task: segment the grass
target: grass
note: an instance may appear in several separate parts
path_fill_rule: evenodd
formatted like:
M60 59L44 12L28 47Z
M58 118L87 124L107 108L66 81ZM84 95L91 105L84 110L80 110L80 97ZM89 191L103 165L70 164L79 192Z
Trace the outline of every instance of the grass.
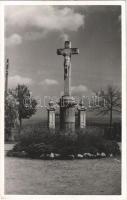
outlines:
M80 160L58 161L60 160L49 161L25 159L14 158L6 157L5 160L5 194L28 195L121 195L121 164L119 160L111 158L91 160Z

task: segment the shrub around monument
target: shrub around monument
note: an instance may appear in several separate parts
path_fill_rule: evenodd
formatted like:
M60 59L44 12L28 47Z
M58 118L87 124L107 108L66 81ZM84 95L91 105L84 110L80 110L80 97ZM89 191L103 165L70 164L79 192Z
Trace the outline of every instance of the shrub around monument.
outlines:
M87 129L87 133L85 130L85 133L77 131L74 136L74 134L68 132L67 134L64 133L59 131L54 134L46 130L42 130L44 131L38 129L38 130L34 131L30 130L21 134L19 142L15 145L10 155L14 156L13 155L13 151L14 152L16 156L18 151L19 153L23 152L23 157L26 153L27 157L34 158L43 158L52 153L54 154L58 154L62 157L65 158L70 155L74 155L75 159L76 158L78 154L90 153L91 154L95 155L103 153L107 156L109 156L112 154L115 156L120 154L119 146L116 142L105 139L102 135L98 135L93 133L91 135ZM96 156L93 157L96 158Z
M102 127L92 126L87 126L87 128L81 130L81 129L76 130L76 132L78 135L82 135L87 134L95 136L102 137L104 136L104 129Z
M115 141L112 141L108 140L101 136L93 135L92 133L92 135L87 133L87 134L78 135L77 141L76 144L77 142L78 153L84 153L82 152L96 154L98 153L96 152L101 153L103 152L107 155L105 156L109 156L111 154L116 155L120 155L120 151L119 146Z
M40 158L40 157L43 153L46 157L46 155L52 153L50 152L54 152L54 147L51 145L47 145L43 143L38 143L40 144L32 144L27 147L26 152L31 158Z

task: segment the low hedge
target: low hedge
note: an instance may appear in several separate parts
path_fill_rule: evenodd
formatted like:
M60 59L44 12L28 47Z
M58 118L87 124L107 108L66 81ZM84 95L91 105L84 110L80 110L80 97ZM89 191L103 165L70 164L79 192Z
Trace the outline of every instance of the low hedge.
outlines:
M94 155L100 154L103 153L107 156L110 156L111 154L115 156L120 155L120 150L118 145L115 141L111 141L104 138L103 135L99 134L94 134L94 129L89 129L84 131L78 131L74 134L71 133L57 132L54 134L51 133L46 130L36 130L38 129L26 132L21 134L20 139L14 147L11 152L12 153L8 152L7 156L13 156L13 151L15 155L18 155L16 152L20 152L19 153L19 156L21 152L23 152L23 156L27 155L27 157L34 158L40 158L43 153L45 155L53 153L59 154L63 157L65 157L69 155L74 155L75 157L79 154L90 153ZM89 135L89 130L90 130L90 134Z

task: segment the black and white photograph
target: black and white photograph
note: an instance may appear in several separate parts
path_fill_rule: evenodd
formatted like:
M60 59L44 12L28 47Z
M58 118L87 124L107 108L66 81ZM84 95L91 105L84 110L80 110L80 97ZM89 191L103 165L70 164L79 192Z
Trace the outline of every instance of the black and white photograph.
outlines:
M5 197L11 195L46 195L80 195L85 198L90 194L92 199L96 195L105 195L111 199L114 195L119 198L123 195L122 191L123 181L122 177L123 171L123 152L126 146L123 134L126 135L126 126L123 122L123 118L126 107L122 104L123 100L125 71L123 55L123 26L124 6L121 2L113 3L86 3L74 1L62 4L58 2L55 4L50 2L37 4L33 3L23 4L4 4L4 110L4 191Z

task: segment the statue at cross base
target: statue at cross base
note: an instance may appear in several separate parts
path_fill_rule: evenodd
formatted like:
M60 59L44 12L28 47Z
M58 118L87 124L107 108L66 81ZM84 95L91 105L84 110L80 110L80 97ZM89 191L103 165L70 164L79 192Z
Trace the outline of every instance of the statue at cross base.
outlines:
M77 48L71 48L71 41L65 41L65 44L63 49L57 49L57 55L61 55L64 56L64 95L66 96L70 96L71 94L71 56L77 54L79 54L79 49Z

